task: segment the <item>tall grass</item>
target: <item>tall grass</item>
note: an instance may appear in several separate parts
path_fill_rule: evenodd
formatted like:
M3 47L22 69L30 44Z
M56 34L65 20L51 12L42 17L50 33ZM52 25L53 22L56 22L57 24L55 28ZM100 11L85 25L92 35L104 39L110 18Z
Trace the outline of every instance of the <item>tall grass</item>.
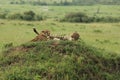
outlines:
M119 78L120 71L119 73L120 68L119 63L120 57L115 54L106 52L103 51L87 45L82 41L83 40L77 42L71 41L60 41L56 47L53 46L54 41L47 41L30 43L30 42L17 47L12 47L8 48L4 51L3 55L0 59L0 67L2 75L1 74L0 79L4 79L15 80L15 79L19 80L34 80L38 79L53 80L74 80L78 79L85 80L91 79L90 80L98 79L102 80L119 79L120 77ZM110 56L105 56L108 54Z

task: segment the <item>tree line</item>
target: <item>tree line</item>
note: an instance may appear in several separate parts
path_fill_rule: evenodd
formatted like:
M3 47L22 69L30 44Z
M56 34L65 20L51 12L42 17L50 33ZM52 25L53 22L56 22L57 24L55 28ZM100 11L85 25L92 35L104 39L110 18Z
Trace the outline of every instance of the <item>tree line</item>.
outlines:
M10 4L26 4L39 5L48 5L61 6L74 5L92 5L97 4L110 5L120 5L120 0L71 0L73 1L66 0L62 0L56 1L58 0L54 1L56 0L53 1L53 0L50 2L43 0L34 0L36 1L28 0L13 0L15 1L11 1Z

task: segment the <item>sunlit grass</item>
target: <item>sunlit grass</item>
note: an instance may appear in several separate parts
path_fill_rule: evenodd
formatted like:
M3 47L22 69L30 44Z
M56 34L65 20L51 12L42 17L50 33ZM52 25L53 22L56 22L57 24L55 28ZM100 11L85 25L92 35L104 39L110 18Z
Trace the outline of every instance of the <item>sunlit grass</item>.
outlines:
M0 8L0 12L16 13L22 13L26 11L32 10L33 11L37 14L42 14L40 15L46 16L50 18L56 18L60 17L59 18L63 17L66 13L73 12L84 12L88 15L90 16L94 16L97 11L98 8L100 8L99 14L97 14L95 15L99 17L103 16L105 17L107 16L116 17L120 17L119 13L120 7L119 5L101 5L85 6L40 6L26 5L28 4L24 5L20 5L16 4L18 5L14 4L15 5L7 4L8 5L4 4L2 5L1 3Z
M110 51L120 53L120 49L119 51L120 45L120 23L91 23L87 24L83 23L62 23L51 20L31 22L23 21L16 21L0 20L0 23L5 23L0 26L0 47L3 47L4 44L13 43L15 45L20 45L20 44L28 42L36 36L36 35L32 30L33 27L37 28L38 32L39 31L46 29L50 30L51 32L51 34L55 34L57 35L64 34L69 35L76 31L80 33L80 37L87 43L93 46L104 49Z

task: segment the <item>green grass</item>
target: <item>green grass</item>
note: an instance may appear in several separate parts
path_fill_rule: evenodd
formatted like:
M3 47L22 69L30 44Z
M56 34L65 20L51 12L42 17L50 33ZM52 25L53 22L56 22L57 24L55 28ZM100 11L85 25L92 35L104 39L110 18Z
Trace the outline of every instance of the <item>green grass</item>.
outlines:
M3 80L62 80L79 80L77 79L84 80L89 80L87 79L94 80L99 80L97 79L104 80L111 80L115 79L118 80L120 77L120 67L119 63L120 57L116 54L105 52L97 49L91 46L87 45L81 40L76 42L72 41L60 41L56 47L55 47L51 45L55 42L54 41L50 41L36 42L31 42L23 44L17 47L13 47L13 46L6 49L5 50L2 56L1 58L0 56L0 75L1 73L0 79Z
M86 12L89 16L93 15L96 10L99 6L101 7L100 11L101 13L97 15L100 16L105 16L120 17L119 15L119 11L120 7L118 6L113 5L109 6L103 5L85 6L48 6L48 11L44 10L44 6L19 5L6 5L1 4L0 7L0 12L17 13L21 13L25 11L32 10L36 12L37 14L41 14L47 17L50 17L45 20L41 21L30 21L8 20L0 20L0 80L41 80L72 80L77 80L79 79L84 80L88 80L88 78L92 80L99 80L97 79L104 80L119 80L120 70L119 61L120 63L120 22L116 23L78 23L60 22L55 19L59 18L58 19L62 18L65 14L72 11L73 12L77 11ZM50 48L52 41L31 43L30 40L31 40L37 35L33 32L32 28L34 27L37 28L38 32L39 31L46 29L50 30L51 34L55 34L59 35L64 34L69 35L76 31L80 34L80 38L78 42L61 41L59 46L56 47L51 49ZM14 46L18 46L17 48ZM81 74L83 75L78 75Z
M95 14L100 17L101 16L105 17L105 16L120 17L119 15L120 13L119 11L120 9L119 5L101 5L85 6L40 6L24 5L9 5L11 4L4 5L4 4L2 5L1 3L0 8L0 12L8 12L9 14L12 13L20 13L31 10L35 12L36 14L40 14L46 16L50 18L59 18L63 17L66 13L73 12L84 12L88 14L86 15L93 16L97 11L98 7L100 7L100 12L99 14Z
M36 27L38 31L40 31L46 29L50 30L51 32L51 34L58 34L56 35L64 34L69 35L76 31L80 33L80 37L87 43L93 46L110 51L120 53L120 36L120 23L91 23L87 24L83 23L63 23L55 21L51 20L39 21L30 22L24 21L18 21L0 20L0 23L4 23L0 25L0 45L2 48L4 44L13 43L15 45L17 45L28 42L36 36L36 35L32 30L33 27Z

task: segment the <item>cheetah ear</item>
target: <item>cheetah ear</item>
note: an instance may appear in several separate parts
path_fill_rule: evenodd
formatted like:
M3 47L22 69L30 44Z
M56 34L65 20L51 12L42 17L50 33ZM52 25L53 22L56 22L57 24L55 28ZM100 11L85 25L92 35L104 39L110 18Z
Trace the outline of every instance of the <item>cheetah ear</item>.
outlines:
M46 31L41 31L43 33Z

